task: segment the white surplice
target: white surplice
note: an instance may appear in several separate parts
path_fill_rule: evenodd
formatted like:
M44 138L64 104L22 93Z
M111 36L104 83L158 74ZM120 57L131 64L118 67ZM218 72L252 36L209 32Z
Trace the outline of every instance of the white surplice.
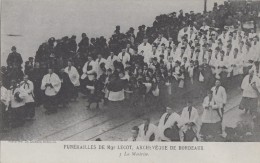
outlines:
M179 123L180 119L180 116L176 113L172 113L168 118L168 119L164 125L164 123L167 113L165 113L161 116L158 126L158 132L156 136L157 137L156 140L161 141L161 140L166 141L170 141L170 139L166 137L165 137L164 133L165 129L173 127L173 126L175 122Z
M48 74L44 75L43 79L42 80L41 89L45 91L45 95L49 96L53 96L57 95L57 94L59 91L61 87L61 81L58 75L54 73L50 74ZM50 86L46 86L48 87L44 86L47 84L51 84L52 86L52 87Z
M73 66L69 67L69 66L65 68L64 72L66 72L67 73L69 77L71 82L72 82L74 86L80 86L79 78L79 74L76 68Z

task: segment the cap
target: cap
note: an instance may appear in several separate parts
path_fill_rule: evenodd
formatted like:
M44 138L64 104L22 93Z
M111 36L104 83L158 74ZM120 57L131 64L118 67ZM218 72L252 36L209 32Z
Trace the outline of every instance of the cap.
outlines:
M16 50L16 48L17 47L13 46L12 45L11 50Z

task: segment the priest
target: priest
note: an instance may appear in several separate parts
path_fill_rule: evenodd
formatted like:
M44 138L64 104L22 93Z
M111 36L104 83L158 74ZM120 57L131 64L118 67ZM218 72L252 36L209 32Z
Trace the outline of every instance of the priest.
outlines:
M44 106L46 110L46 112L45 113L49 115L49 114L56 113L57 111L57 95L60 90L61 86L61 81L58 75L53 72L53 68L48 68L48 74L44 75L44 76L42 80L41 89L45 91L45 95Z

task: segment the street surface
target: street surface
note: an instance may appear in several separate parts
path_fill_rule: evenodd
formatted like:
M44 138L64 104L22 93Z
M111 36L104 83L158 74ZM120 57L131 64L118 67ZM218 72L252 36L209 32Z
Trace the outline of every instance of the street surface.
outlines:
M82 96L80 96L77 102L71 102L67 108L59 108L58 113L50 115L45 115L43 106L36 108L36 120L32 121L27 121L25 125L21 127L13 129L6 133L0 133L0 140L6 140L23 141L27 140L50 141L84 141L95 140L96 138L100 138L105 141L124 141L132 134L130 133L131 129L134 125L140 125L142 122L142 118L135 116L131 108L125 107L121 107L121 105L111 104L107 107L101 106L102 110L100 111L90 110L86 110L87 100ZM241 99L241 91L237 89L228 92L228 102L226 106L223 124L226 126L234 127L239 120L250 120L249 116L245 116L242 111L238 109L238 105ZM154 111L150 112L151 122L157 125L161 115L164 111ZM199 111L199 114L202 114L202 97L193 102L195 106ZM185 105L184 101L178 101L174 108L179 114ZM94 108L95 104L90 107Z

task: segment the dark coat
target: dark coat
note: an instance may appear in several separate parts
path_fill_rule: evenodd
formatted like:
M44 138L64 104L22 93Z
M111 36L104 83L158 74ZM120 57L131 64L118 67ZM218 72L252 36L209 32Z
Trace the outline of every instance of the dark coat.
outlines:
M8 67L10 65L16 64L14 65L21 66L22 62L23 64L23 58L22 60L21 54L20 54L16 52L13 52L9 54L7 59L7 63Z

